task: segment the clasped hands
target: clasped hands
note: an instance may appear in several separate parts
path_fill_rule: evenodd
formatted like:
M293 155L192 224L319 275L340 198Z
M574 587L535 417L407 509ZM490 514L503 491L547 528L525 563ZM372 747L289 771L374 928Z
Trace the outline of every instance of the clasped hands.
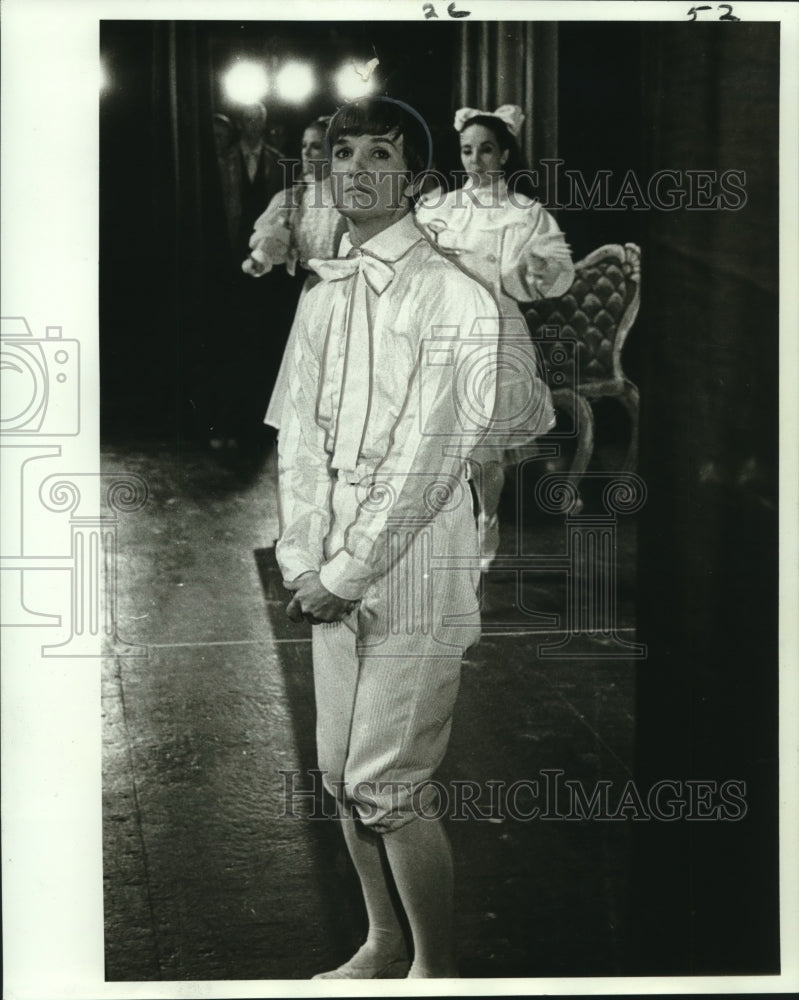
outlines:
M309 571L290 582L284 582L284 587L288 590L293 591L293 595L286 609L287 616L294 622L307 621L313 625L340 621L353 611L359 602L343 599L327 590L321 582L318 571Z

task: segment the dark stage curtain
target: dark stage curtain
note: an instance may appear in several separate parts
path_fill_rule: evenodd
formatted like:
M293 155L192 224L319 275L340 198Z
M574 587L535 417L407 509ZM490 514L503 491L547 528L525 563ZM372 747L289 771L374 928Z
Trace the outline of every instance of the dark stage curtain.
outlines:
M213 136L214 84L211 51L213 24L162 21L103 23L100 43L108 54L115 86L101 110L101 381L104 434L118 437L208 438L218 432L216 424L226 420L227 433L259 434L270 391L269 372L276 367L289 325L288 307L299 292L283 273L256 281L241 275L242 248L232 246L226 224Z
M156 189L163 200L158 216L173 217L172 248L173 254L165 273L164 301L172 303L173 327L172 335L177 427L183 432L192 429L194 416L198 423L207 422L201 411L208 393L206 385L214 351L215 325L219 320L217 303L220 270L231 263L212 135L212 83L206 26L194 23L171 22L154 25L154 47L155 51L153 116L162 128L160 149L169 149L171 172Z
M101 45L110 64L115 89L103 100L100 121L101 161L100 209L101 297L101 383L104 432L118 435L179 436L192 427L194 399L213 350L217 274L231 263L212 135L212 78L206 25L187 22L105 22L101 25Z
M744 171L746 199L736 210L649 211L643 259L643 305L637 325L642 409L641 473L649 490L639 536L639 639L649 645L649 657L638 672L636 768L641 789L661 779L715 782L715 791L695 791L707 804L697 808L713 818L637 823L637 960L645 974L761 974L779 971L778 903L777 678L778 206L779 25L652 25L642 43L648 170ZM743 782L746 814L718 815L721 784L728 781ZM707 190L719 193L718 179Z

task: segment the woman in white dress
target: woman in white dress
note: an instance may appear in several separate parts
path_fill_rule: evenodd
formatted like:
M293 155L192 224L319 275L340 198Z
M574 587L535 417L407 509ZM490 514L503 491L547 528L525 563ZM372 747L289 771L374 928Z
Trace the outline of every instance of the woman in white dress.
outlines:
M540 203L516 190L514 183L525 175L516 138L525 117L517 105L504 105L492 113L464 107L455 113L454 126L459 135L461 160L469 178L464 186L445 194L439 189L422 196L416 210L416 222L437 247L493 293L503 320L494 427L476 459L475 484L480 504L481 567L486 571L496 554L499 538L497 510L504 481L504 466L518 463L529 451L532 441L553 427L554 415L549 391L539 376L538 359L518 303L563 295L572 284L574 273L569 246L556 222Z
M345 221L335 207L329 183L329 167L325 149L325 138L329 117L314 119L304 131L302 143L302 181L275 195L261 216L256 220L250 242L250 256L242 263L242 270L254 277L260 277L276 266L284 265L291 275L296 275L298 265L307 275L298 304L310 288L321 279L307 267L307 261L314 258L326 259L335 256L342 235L346 227ZM267 425L280 429L280 415L286 391L287 361L291 356L293 341L290 335L284 351L282 361L264 420Z

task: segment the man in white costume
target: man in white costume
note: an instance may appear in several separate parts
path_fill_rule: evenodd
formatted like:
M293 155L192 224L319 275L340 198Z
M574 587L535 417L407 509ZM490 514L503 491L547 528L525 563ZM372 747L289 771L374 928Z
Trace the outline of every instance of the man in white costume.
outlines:
M452 856L429 780L442 760L448 741L463 652L479 638L479 552L471 493L465 477L466 458L489 429L495 393L498 314L493 296L432 247L413 222L411 194L413 178L430 162L429 133L413 109L384 97L345 105L333 118L328 133L334 199L348 225L336 260L308 262L324 280L308 292L295 319L287 396L279 441L281 533L276 552L287 589L295 592L287 610L292 619L312 622L319 765L327 787L337 798L346 842L362 884L369 924L368 940L347 963L315 978L457 977L452 925ZM397 896L412 932L412 960L395 903Z

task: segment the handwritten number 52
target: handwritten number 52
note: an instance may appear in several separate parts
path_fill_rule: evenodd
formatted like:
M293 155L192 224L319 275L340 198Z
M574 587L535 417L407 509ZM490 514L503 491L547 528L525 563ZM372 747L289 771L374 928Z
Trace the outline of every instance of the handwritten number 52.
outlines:
M723 21L740 21L741 19L732 13L733 7L728 4L719 4L716 9L723 9L727 12L719 16L718 20ZM688 16L691 17L691 21L696 21L698 13L704 11L709 11L715 9L709 5L704 5L697 7L692 7L688 12Z

